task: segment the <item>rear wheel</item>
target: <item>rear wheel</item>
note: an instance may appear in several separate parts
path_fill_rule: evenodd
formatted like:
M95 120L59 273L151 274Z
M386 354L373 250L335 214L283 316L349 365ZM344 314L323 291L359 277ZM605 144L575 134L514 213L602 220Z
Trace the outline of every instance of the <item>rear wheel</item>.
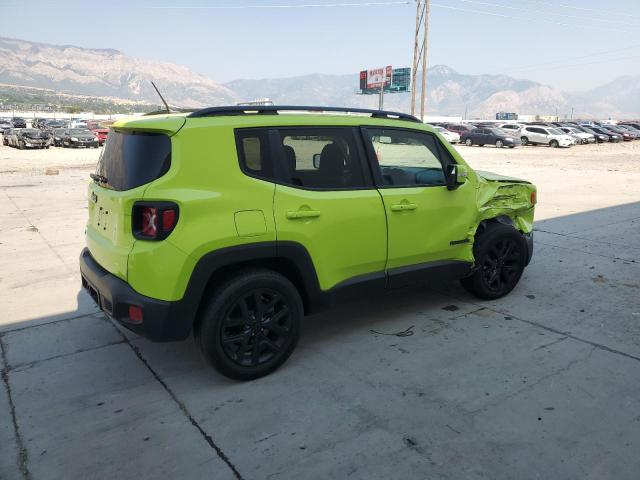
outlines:
M515 287L522 275L526 262L526 243L522 235L511 226L492 222L481 233L476 235L474 247L475 265L475 271L468 277L461 280L463 287L471 293L480 298L489 300L499 298L507 294Z
M299 294L290 281L280 274L269 270L255 269L240 272L213 291L196 325L195 332L196 342L211 365L223 375L238 380L250 380L264 376L274 371L285 362L293 351L298 341L303 308Z
M467 138L465 142L465 145L468 146L472 146L473 144L473 142L471 138Z
M550 147L554 148L558 148L559 146L559 145L558 141L554 140L551 140L549 144Z
M528 145L529 143L528 137L524 136L522 137L521 138L521 144L524 146Z
M495 146L498 148L503 148L504 146L504 144L502 140L498 140L495 142Z

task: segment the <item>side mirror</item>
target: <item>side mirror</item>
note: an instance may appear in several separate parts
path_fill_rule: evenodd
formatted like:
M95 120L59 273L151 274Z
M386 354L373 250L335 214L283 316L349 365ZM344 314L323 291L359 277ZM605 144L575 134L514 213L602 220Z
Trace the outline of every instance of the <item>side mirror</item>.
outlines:
M467 181L468 177L468 170L467 166L459 164L450 164L446 166L447 177L447 181L448 189L452 190L463 184Z
M315 169L319 169L320 165L321 155L320 153L317 153L313 155L313 166Z

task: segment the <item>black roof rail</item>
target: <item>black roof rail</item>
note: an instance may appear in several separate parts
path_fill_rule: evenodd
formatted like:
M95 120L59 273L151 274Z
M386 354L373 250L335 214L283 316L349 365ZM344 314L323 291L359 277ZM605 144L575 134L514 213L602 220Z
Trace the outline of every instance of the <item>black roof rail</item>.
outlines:
M302 111L319 113L332 112L368 114L373 118L381 118L405 120L415 122L422 123L419 119L411 115L405 113L389 111L358 108L336 107L310 106L293 106L266 105L262 106L230 106L210 107L194 111L187 116L190 118L196 118L216 116L232 116L248 114L267 114L276 115L282 111Z

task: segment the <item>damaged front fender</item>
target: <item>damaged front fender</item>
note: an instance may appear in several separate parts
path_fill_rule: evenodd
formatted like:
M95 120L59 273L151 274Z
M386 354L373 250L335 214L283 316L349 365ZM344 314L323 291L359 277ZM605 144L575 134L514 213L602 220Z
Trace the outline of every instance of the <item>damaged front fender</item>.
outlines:
M533 227L536 193L536 187L529 182L519 179L506 177L485 172L478 172L477 195L478 217L473 234L482 221L505 216L510 219L514 227L522 233L527 234L531 232Z

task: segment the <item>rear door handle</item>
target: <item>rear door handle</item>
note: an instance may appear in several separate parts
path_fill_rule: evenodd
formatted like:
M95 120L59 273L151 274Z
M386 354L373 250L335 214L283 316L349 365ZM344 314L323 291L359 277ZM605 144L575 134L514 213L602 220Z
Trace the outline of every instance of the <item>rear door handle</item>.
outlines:
M391 211L396 211L394 212L402 211L406 211L415 210L417 207L417 205L413 203L401 203L399 204L391 205L390 208Z
M298 210L296 211L290 211L286 212L286 218L289 219L315 218L320 216L320 211L312 210Z

